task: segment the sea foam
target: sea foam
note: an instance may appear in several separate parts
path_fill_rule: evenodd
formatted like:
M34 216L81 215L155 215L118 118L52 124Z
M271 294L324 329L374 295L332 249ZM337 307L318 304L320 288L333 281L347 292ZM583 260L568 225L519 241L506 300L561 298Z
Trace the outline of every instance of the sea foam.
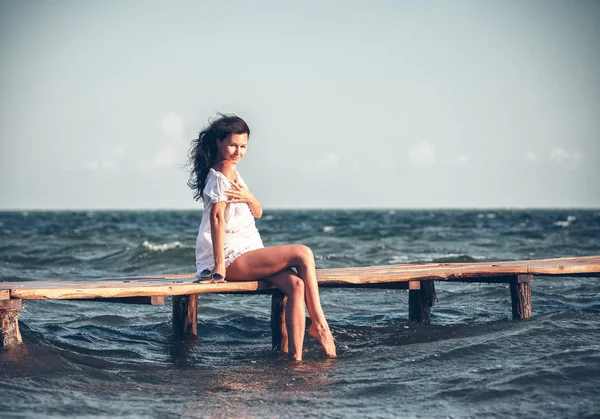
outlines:
M557 221L552 224L558 226L565 228L568 227L571 223L577 219L577 217L576 216L568 215L566 220L564 221Z
M153 243L148 241L144 241L142 245L146 248L153 251L164 251L176 248L184 247L181 242L177 241L169 243L159 244Z

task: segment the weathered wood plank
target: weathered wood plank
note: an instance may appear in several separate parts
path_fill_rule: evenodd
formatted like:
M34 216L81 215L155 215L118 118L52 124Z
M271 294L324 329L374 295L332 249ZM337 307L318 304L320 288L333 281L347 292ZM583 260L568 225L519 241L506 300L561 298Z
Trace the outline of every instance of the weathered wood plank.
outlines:
M475 283L481 283L483 282L487 284L497 284L502 283L509 284L515 280L516 275L503 275L499 276L496 276L484 278L477 277L471 278L472 277L462 278L450 278L445 282ZM525 276L528 274L520 274L516 276Z
M172 323L174 333L176 337L186 340L195 340L198 338L197 333L197 314L198 294L192 294L188 295L182 295L174 296L172 302L173 306Z
M115 298L145 296L163 296L210 293L247 292L274 288L265 281L229 282L218 284L171 283L167 282L160 284L137 284L133 283L117 285L111 287L101 286L94 286L93 281L87 284L82 284L77 287L46 287L40 286L33 288L17 288L11 290L11 295L16 298L29 299L77 299L100 298ZM40 281L39 285L43 285Z
M272 344L273 350L277 350L286 353L288 352L288 336L287 327L285 321L285 314L287 302L287 296L280 291L277 291L272 294L271 307L271 318Z
M420 288L409 291L409 321L423 325L430 324L430 309L435 305L436 295L434 283L433 281L421 281Z
M380 284L389 284L391 288L397 288L399 283L437 280L438 281L479 282L502 282L504 278L527 274L560 275L600 274L600 256L589 257L476 263L435 264L374 266L368 267L329 269L317 269L318 285L325 287L386 287ZM174 275L162 275L91 281L37 281L13 283L8 282L0 283L0 290L10 290L11 298L30 299L66 299L115 298L145 296L162 296L210 293L250 293L273 290L272 286L264 281L228 282L220 284L195 284L188 280L193 274L176 274Z
M0 290L0 300L6 300L10 299L10 290L6 289L2 290Z
M531 274L521 274L516 276L518 277L516 279L518 284L519 283L531 283L533 280L533 275Z
M19 329L18 318L18 309L0 309L0 347L9 350L15 350L23 343L21 334ZM19 300L8 300L11 301L21 301Z
M0 300L0 310L18 310L22 309L22 300L20 299L11 299L9 300Z
M164 297L162 296L152 296L154 297L149 297L150 299L150 305L157 306L163 306L164 304ZM145 296L144 298L146 298Z
M111 303L130 304L149 305L160 306L164 305L165 296L140 296L136 297L109 298L97 298L75 299L72 300L83 301L104 302Z
M518 320L528 319L532 317L531 284L534 275L520 275L512 281L510 285L513 319Z
M418 281L393 282L371 283L348 283L341 281L337 282L320 282L318 287L327 288L341 288L339 287L348 288L375 289L409 289L411 285L418 287L420 282Z
M419 290L421 286L421 281L409 281L409 284L408 289L411 290Z
M171 274L138 276L134 276L122 278L120 279L194 279L196 274L192 273L181 273L179 274Z

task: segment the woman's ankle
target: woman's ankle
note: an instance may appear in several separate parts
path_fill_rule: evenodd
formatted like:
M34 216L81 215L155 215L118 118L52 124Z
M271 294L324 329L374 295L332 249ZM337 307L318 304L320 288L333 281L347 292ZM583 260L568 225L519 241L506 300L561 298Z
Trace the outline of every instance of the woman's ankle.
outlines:
M325 320L324 322L312 321L310 327L320 331L325 331L329 330L329 327L327 322Z

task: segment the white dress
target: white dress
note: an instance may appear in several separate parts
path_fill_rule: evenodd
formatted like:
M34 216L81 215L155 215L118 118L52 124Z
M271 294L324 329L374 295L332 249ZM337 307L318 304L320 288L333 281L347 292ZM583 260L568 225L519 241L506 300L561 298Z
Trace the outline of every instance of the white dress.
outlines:
M247 203L227 203L224 214L225 218L224 253L226 269L236 258L249 251L264 247L259 233L256 227L254 218ZM215 265L212 242L210 218L212 208L216 202L227 201L226 190L231 189L231 183L227 177L214 169L210 168L203 193L204 210L196 243L196 277L200 277L200 273L206 270L213 272ZM242 186L247 187L240 174L236 171L238 181Z

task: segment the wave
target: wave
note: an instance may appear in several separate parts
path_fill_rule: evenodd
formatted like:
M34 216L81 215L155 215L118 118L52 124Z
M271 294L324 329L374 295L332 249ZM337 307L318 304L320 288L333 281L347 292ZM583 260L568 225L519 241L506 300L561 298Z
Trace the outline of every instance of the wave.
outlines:
M169 243L164 243L160 244L150 242L146 240L142 244L142 246L152 251L158 251L162 252L173 249L178 248L193 248L193 246L185 246L180 241L176 241Z
M554 222L553 225L558 226L565 228L570 226L572 222L574 222L577 218L577 217L572 215L568 215L566 220L563 221L561 220Z
M434 263L460 263L475 262L487 259L487 256L476 255L472 255L453 253L442 255L438 257L433 257L431 261Z

